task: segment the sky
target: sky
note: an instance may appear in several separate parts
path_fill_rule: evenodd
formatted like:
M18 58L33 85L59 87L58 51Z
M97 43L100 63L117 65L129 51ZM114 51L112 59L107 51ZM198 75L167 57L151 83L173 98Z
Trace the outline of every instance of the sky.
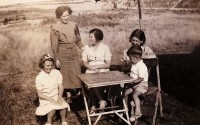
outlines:
M9 5L23 3L28 3L35 2L48 1L53 1L51 0L0 0L0 6L3 5Z
M87 2L83 4L70 4L70 7L74 8L73 9L73 11L77 11L90 10L101 10L103 5L105 4L101 3L98 3L98 4L94 1L92 2ZM9 5L24 3L30 3L37 2L52 1L57 1L55 0L0 0L0 6ZM37 8L42 7L44 10L44 8L48 8L48 9L52 7L52 8L56 8L55 7L54 5L50 6L52 5L42 6L38 6L37 4ZM78 0L80 1L82 0Z

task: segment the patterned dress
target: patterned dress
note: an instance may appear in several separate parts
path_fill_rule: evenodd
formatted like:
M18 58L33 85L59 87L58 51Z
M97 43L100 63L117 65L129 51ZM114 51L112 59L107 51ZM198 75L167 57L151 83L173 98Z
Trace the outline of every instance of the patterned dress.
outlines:
M63 85L65 89L71 89L80 88L80 81L76 75L81 73L81 69L80 56L78 52L77 47L82 48L83 46L81 42L81 40L79 30L76 24L76 23L70 21L66 24L62 23L58 23L52 26L51 31L51 40L52 50L55 57L55 58L59 60L61 64L61 69L60 69L63 76Z

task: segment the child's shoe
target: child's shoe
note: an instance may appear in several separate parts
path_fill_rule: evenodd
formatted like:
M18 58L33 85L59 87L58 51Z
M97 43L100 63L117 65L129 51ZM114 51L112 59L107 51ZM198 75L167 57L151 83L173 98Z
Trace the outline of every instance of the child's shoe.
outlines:
M135 107L135 105L134 101L131 101L130 104L131 106Z
M142 114L141 113L137 113L137 114L132 115L129 120L131 121L129 122L134 122L134 121L142 116Z
M92 106L90 112L90 114L95 114L96 107L94 106Z
M46 123L45 125L52 125L47 123Z
M100 103L99 109L104 109L106 107L107 103L105 100L101 100Z
M69 125L69 123L67 122L63 122L62 125Z

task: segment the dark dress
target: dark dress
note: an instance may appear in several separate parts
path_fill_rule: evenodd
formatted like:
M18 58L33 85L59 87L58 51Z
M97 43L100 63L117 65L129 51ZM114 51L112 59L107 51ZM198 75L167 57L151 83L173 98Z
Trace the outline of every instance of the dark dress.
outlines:
M76 24L76 23L70 21L66 24L62 23L58 23L52 26L51 31L51 36L50 34L52 50L55 57L57 59L60 61L61 67L60 71L63 76L63 85L65 89L73 89L80 88L80 81L76 75L81 73L81 69L80 56L78 52L77 47L82 48L83 46L81 42L81 40L79 30Z

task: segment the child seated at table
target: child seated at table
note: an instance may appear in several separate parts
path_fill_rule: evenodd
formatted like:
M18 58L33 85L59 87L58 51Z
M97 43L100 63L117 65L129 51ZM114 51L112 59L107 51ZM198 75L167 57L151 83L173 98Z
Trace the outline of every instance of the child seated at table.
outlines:
M130 121L132 122L136 120L137 119L142 116L141 110L140 107L140 101L139 96L147 92L148 86L148 71L146 66L143 62L142 57L142 48L139 46L132 46L127 52L127 54L129 57L132 65L131 68L130 78L131 76L134 80L134 82L129 84L128 85L126 90L125 91L125 97L126 105L128 100L128 95L132 94L132 97L135 104L135 110L134 114L130 117Z

